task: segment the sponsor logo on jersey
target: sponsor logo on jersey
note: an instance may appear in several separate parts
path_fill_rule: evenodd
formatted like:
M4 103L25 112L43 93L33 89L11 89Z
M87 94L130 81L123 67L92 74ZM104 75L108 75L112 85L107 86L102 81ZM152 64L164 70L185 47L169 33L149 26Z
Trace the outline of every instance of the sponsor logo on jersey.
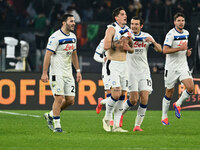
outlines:
M67 51L76 49L74 48L76 47L72 44L66 44L66 46L64 50Z
M179 44L176 46L180 46L186 43L187 45L187 41L185 41L181 40Z
M146 43L145 45L144 42L135 41L133 44L134 49L135 48L140 47L138 48L145 47L146 47Z

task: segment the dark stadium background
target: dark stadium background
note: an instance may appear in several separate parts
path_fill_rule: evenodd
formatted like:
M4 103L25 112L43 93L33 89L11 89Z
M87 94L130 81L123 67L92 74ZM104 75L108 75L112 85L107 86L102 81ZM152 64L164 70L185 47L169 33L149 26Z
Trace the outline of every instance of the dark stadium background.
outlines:
M200 43L199 39L200 29L200 0L125 0L121 1L115 0L0 0L0 99L0 109L50 109L53 100L53 96L46 96L46 103L41 105L39 103L39 81L42 69L42 65L46 44L49 36L60 27L60 17L65 13L71 13L76 14L77 25L76 26L76 33L78 41L78 45L77 52L78 52L80 65L83 76L83 80L90 80L94 82L96 86L96 91L94 97L97 102L97 98L104 95L102 86L98 86L98 83L101 78L101 64L94 61L93 56L97 45L104 36L107 25L112 22L112 18L111 14L113 9L121 6L125 8L128 16L128 26L132 16L141 16L145 21L143 31L150 33L158 43L162 45L166 34L173 26L173 15L177 12L183 12L186 17L186 24L185 28L190 32L189 43L189 47L193 48L192 54L188 59L189 66L195 77L199 78L200 68ZM152 49L149 49L148 58L152 74L154 91L150 98L149 109L161 109L161 101L164 94L163 74L165 59L165 55L157 53ZM20 41L21 40L27 41L30 47L28 56L26 59L26 69L19 71L15 70L9 63L12 62L16 63L18 61L16 58L10 59L5 58L6 52L6 45L4 41L4 37L12 37ZM20 104L21 97L20 92L21 85L20 81L26 79L35 80L35 85L27 85L28 90L34 89L34 95L27 95L27 104ZM80 93L78 93L79 89L79 85L77 85L77 93L75 105L70 108L73 109L95 109L96 103L91 104L85 96L85 105L79 105L78 100ZM12 80L16 87L16 97L12 104L3 104L9 98L12 93L10 90L9 86L4 83L5 80ZM195 100L188 101L185 105L199 104L199 80L195 81L196 94L194 93ZM20 43L15 48L15 56L20 57ZM180 93L177 85L174 98L176 99ZM85 91L90 90L88 86L85 86Z

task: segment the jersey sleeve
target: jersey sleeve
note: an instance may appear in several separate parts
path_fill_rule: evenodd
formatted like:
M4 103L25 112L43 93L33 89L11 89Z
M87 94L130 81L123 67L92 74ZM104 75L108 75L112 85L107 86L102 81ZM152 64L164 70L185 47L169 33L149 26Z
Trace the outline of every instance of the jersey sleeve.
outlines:
M51 36L50 38L49 36L47 47L47 49L53 52L55 52L59 44L59 42L55 36Z
M74 35L75 42L73 51L77 50L77 38L75 34Z
M174 41L174 35L173 37L172 33L169 32L166 36L164 42L164 46L166 46L171 47L172 45L173 39Z
M103 46L104 48L103 43L103 41L101 41L97 47L93 58L94 58L95 61L103 63L104 62L103 55L104 51Z

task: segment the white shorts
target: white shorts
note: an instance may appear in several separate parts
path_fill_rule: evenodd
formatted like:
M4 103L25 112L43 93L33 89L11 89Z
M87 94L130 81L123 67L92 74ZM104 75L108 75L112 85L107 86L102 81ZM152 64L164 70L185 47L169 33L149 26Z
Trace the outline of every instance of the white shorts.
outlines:
M152 88L152 80L150 74L146 74L142 73L140 74L136 74L133 72L134 73L130 72L129 73L128 87L129 91L128 89L129 92L138 91L136 92L140 91L138 92L143 91L149 91L149 93L150 95L153 89Z
M50 85L52 92L54 96L57 95L71 96L75 96L75 85L74 78L72 77L65 77L57 75L50 75Z
M165 70L164 77L165 83L165 87L168 89L172 89L175 85L177 82L177 80L181 81L185 79L192 78L192 76L189 70L175 70L177 71L171 70Z
M109 83L113 88L117 87L121 87L121 90L127 91L128 89L128 80L127 65L126 61L118 61L108 60L106 63L106 72L109 78Z
M105 63L102 67L102 78L104 85L104 90L110 90L111 88L111 86L109 81L109 77L106 73L106 70Z

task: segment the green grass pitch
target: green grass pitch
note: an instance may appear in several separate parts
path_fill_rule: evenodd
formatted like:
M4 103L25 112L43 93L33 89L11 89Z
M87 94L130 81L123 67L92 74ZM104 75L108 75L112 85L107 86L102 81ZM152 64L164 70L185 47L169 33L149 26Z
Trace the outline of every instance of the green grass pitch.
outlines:
M46 122L43 117L43 114L47 111L36 111L10 110L9 112L37 115L42 116L38 118L27 116L22 116L0 113L0 150L80 150L133 150L150 150L148 149L157 150L200 150L200 111L182 111L181 119L177 119L175 116L174 111L169 111L169 118L170 126L163 126L160 121L161 119L161 111L147 111L144 121L141 127L145 132L132 132L136 113L136 111L128 111L124 117L124 121L123 128L130 131L127 133L119 133L105 132L102 127L102 119L104 115L104 110L98 116L95 111L63 111L61 115L61 122L62 128L67 132L63 133L54 133L47 128Z

